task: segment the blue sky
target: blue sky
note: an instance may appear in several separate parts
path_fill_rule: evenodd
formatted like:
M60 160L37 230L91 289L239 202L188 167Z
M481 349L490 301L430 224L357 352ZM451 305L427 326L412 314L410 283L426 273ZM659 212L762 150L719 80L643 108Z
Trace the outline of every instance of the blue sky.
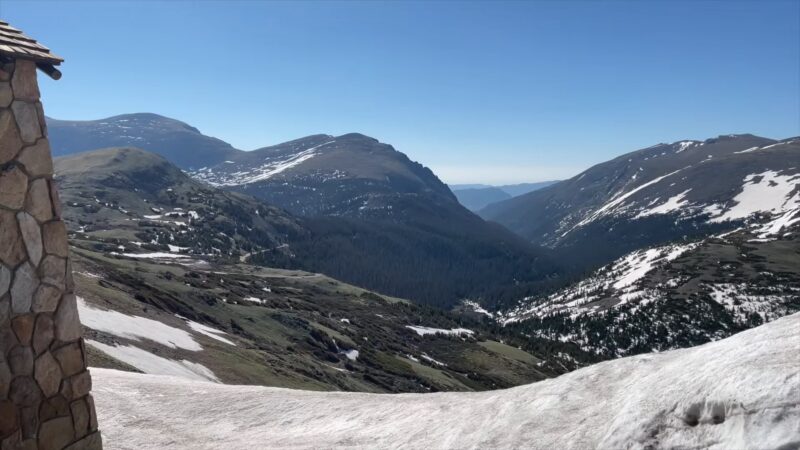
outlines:
M328 2L34 1L0 0L0 17L48 45L66 59L62 81L41 80L47 115L63 119L95 119L128 112L153 112L180 119L245 151L315 133L341 134L356 131L376 137L433 169L446 182L510 183L568 177L619 154L658 143L747 132L780 139L800 133L800 1L555 2Z

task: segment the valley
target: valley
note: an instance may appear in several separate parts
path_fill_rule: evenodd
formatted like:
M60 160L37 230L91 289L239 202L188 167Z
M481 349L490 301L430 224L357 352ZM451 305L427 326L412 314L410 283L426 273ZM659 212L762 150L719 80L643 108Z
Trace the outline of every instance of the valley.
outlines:
M73 266L90 365L224 383L279 386L299 389L380 392L420 392L486 390L532 382L564 372L564 364L574 367L565 353L567 346L558 343L529 353L501 342L513 340L513 335L494 332L478 322L418 306L401 299L383 296L316 274L240 265L219 265L203 260L164 256L138 258L92 251L93 242L73 237Z
M201 353L87 324L94 365L231 383L377 392L480 390L514 386L551 377L603 360L701 345L800 311L797 233L800 224L796 167L800 167L798 139L777 141L745 135L657 146L628 154L562 182L515 187L532 191L486 206L480 213L516 230L519 237L461 207L450 189L430 171L388 145L360 134L316 135L251 152L228 154L223 162L186 172L157 154L127 146L61 156L54 163L79 272L86 310L125 312L126 321L151 320L206 342ZM558 227L527 243L535 228L515 228L515 224ZM732 174L714 185L700 181L720 169Z
M183 173L178 167L152 153L126 147L80 153L58 158L56 164L65 200L77 205L66 208L68 221L74 225L117 230L120 226L142 236L126 235L130 244L154 251L167 251L170 245L201 254L212 253L237 259L248 253L248 262L269 266L320 272L349 283L434 306L449 308L467 297L509 301L526 292L551 284L566 268L551 251L532 245L500 226L486 222L460 205L447 187L427 169L387 145L365 136L353 134L337 138L314 136L257 151L243 153L238 161L221 165L242 177L232 185L219 170ZM195 224L192 231L180 227L189 221ZM320 154L304 161L310 149ZM104 133L98 144L107 142L109 136ZM279 162L293 159L299 162L294 165ZM241 176L248 163L254 169Z
M478 212L491 204L499 202L547 187L558 182L556 181L544 181L546 182L529 183L525 183L510 185L492 186L479 184L473 185L450 185L449 187L460 203L471 211Z
M293 259L304 239L316 232L310 219L298 217L248 196L215 188L191 179L160 156L134 148L115 148L82 153L56 159L55 167L72 246L73 264L91 365L237 384L259 384L318 390L348 390L378 392L418 392L452 390L482 390L513 386L551 377L596 359L573 345L541 339L528 339L477 320L356 287L318 273L254 266L251 262ZM164 337L156 336L151 330L163 330ZM178 346L172 339L176 336L184 343Z

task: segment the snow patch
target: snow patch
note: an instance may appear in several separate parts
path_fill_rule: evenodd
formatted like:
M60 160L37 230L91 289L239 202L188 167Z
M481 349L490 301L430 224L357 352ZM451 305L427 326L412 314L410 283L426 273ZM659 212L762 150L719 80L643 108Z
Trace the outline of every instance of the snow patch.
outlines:
M474 312L480 314L485 315L493 319L494 314L484 308L478 303L474 301L468 300L463 300L462 304L467 308L471 309Z
M113 335L122 338L138 341L145 339L155 342L170 348L178 348L191 351L201 351L202 347L187 331L167 325L161 322L143 317L124 314L116 311L99 309L87 304L83 298L77 297L78 310L82 325L91 329Z
M132 258L149 259L174 259L189 258L189 255L184 255L172 253L160 252L155 252L151 253L143 253L139 254L129 253L123 253L120 255Z
M768 170L764 172L752 174L745 177L741 192L733 198L734 205L729 207L724 212L709 219L710 223L719 223L727 221L745 219L755 213L763 213L780 214L800 207L800 190L797 185L800 181L800 174L790 174L782 175L775 171Z
M356 361L358 359L359 355L359 351L354 349L349 350L343 352L343 353L348 359L352 361Z
M191 380L220 382L211 370L200 364L185 360L177 361L158 356L134 346L122 345L109 345L91 340L85 340L87 344L120 361L130 365L148 374L157 375L167 375Z
M474 331L467 329L463 328L445 329L435 328L420 326L414 326L406 325L406 327L416 332L420 336L443 334L444 335L454 335L458 336L463 335L470 335L474 334Z
M183 318L189 327L194 331L201 334L223 343L234 346L237 344L221 336L227 335L227 333L212 327L192 321L188 319Z
M685 200L686 195L692 190L687 188L687 190L670 198L662 204L639 213L635 218L637 219L649 216L651 215L666 214L679 210L688 205L688 200Z
M573 228L562 234L562 237L567 235L570 232L612 212L615 209L621 205L629 198L638 192L650 186L654 185L667 178L685 169L679 169L677 170L656 178L648 182L644 183L633 189L624 193L619 193L592 214L582 220L576 225Z
M249 184L269 179L279 174L299 165L308 160L318 155L317 150L336 141L332 140L278 159L271 159L268 157L264 164L254 168L247 167L244 171L232 172L237 168L220 168L224 172L218 173L214 172L214 168L205 168L189 174L195 178L208 183L214 186L233 186Z

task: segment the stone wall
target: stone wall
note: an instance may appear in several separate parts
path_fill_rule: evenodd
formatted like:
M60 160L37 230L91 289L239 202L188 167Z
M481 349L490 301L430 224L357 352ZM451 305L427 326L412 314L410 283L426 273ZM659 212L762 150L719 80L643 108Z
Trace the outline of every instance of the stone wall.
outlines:
M82 338L68 254L67 235L54 182L52 158L47 138L43 109L40 102L35 63L17 59L0 67L0 449L100 449L101 445L93 401L90 395L91 379L86 367L85 347Z

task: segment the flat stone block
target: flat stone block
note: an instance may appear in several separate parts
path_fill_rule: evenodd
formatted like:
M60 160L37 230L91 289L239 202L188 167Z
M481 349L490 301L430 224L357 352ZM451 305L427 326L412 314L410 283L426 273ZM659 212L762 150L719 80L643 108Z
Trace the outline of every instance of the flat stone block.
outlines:
M25 259L26 253L22 239L14 212L0 209L0 262L10 268L16 266Z
M23 149L19 154L17 161L23 165L26 171L31 177L50 176L53 174L53 163L49 143L46 138L41 138L34 144Z
M0 171L0 205L10 209L18 210L24 205L26 194L28 190L28 177L16 166L10 166Z
M17 215L18 222L30 261L34 267L38 267L42 257L43 248L42 235L41 230L35 218L26 212L19 212Z
M14 159L22 147L23 143L19 134L13 114L10 109L0 109L0 164L4 164Z
M11 107L20 132L20 136L25 144L33 144L38 139L42 137L42 132L35 104L30 102L16 100L12 103Z
M49 187L46 179L41 178L33 181L30 185L25 203L25 208L35 219L41 223L51 220L53 217L52 205L49 193Z

